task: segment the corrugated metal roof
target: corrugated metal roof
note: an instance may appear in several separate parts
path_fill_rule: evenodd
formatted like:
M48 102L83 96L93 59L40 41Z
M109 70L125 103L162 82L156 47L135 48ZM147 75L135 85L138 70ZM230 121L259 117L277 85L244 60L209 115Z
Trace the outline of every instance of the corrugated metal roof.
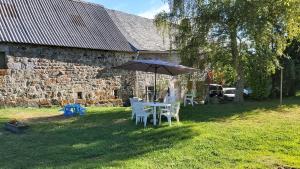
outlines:
M145 18L138 16L118 11L107 9L108 14L109 14L114 22L129 42L137 49L141 51L169 51L170 49L170 41L168 36L163 37L162 35L158 30L154 23L154 20Z
M131 52L135 50L133 48L114 23L103 6L76 0L0 0L0 42L24 43L57 46L82 48Z

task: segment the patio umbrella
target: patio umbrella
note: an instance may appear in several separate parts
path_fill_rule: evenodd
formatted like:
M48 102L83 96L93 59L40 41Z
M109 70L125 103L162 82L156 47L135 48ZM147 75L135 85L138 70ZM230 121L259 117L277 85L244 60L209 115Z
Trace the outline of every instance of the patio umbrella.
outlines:
M172 76L176 76L182 74L191 73L197 71L197 69L192 68L181 65L176 64L164 61L158 60L133 60L119 66L115 67L117 69L121 69L134 71L151 72L155 74L154 96L154 98L155 102L156 100L156 89L157 73L162 74L164 74Z

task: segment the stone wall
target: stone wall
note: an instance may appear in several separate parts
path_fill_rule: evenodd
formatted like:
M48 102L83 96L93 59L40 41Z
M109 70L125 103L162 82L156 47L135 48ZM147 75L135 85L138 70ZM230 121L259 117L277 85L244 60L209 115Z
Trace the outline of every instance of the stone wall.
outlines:
M7 69L0 70L0 105L11 106L46 106L64 104L70 102L78 102L84 104L119 106L123 102L118 98L126 99L133 94L135 83L135 73L111 69L111 67L119 65L133 58L137 55L133 53L110 52L80 49L64 48L39 46L23 45L1 44L0 51L6 52Z
M154 86L154 73L133 72L113 69L111 68L133 59L159 59L175 63L180 63L179 57L175 54L170 55L167 53L134 53L114 52L94 50L54 47L50 47L34 45L4 44L0 44L0 52L6 52L7 69L0 69L0 106L41 106L62 105L76 102L87 105L112 106L119 106L128 101L128 97L137 96L146 100L146 86ZM158 75L158 93L160 97L164 97L172 77L165 75ZM177 82L177 87L181 89L180 82ZM179 94L179 99L181 90L177 90Z

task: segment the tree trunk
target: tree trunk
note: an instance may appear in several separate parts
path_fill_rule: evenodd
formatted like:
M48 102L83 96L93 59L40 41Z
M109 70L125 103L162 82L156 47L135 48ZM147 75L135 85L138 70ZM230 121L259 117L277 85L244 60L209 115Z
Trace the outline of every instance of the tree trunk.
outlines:
M244 102L243 92L244 88L244 72L243 70L241 56L239 55L237 37L237 28L235 27L231 30L230 34L231 46L231 51L235 67L235 68L237 75L236 90L235 97L234 101L238 103L240 103Z

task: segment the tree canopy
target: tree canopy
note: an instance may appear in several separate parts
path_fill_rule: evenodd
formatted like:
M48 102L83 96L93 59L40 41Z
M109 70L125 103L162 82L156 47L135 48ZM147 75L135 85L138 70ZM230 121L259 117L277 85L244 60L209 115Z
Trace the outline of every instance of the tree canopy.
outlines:
M278 58L283 55L283 52L288 44L288 39L299 38L300 28L300 0L167 0L171 12L163 12L157 15L155 20L158 27L162 28L171 34L173 38L173 42L181 55L182 63L191 66L198 67L203 66L203 56L206 56L208 62L213 63L218 63L214 66L222 66L227 65L232 66L235 75L236 93L235 102L243 102L243 90L245 83L245 77L252 76L248 66L255 65L255 72L264 76L273 72L279 65Z

